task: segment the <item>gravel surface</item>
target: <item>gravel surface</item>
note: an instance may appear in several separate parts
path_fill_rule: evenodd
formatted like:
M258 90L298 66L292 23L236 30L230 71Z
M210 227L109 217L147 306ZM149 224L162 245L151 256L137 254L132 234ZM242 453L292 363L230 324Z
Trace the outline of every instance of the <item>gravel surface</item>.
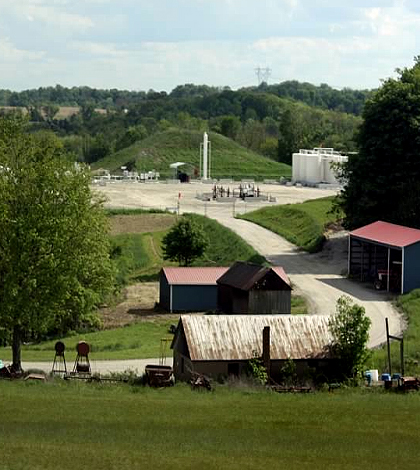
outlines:
M310 313L330 315L334 313L336 301L343 294L349 295L357 303L363 305L372 321L369 346L374 347L385 342L385 317L389 318L391 335L399 335L404 327L402 317L393 306L387 293L375 291L372 286L362 284L349 280L342 275L346 270L347 261L345 237L344 233L331 239L322 253L312 255L298 251L295 246L276 234L245 220L235 219L232 215L254 210L271 204L267 202L245 202L237 200L234 205L231 201L223 202L203 202L195 197L200 194L211 192L212 185L200 183L180 184L153 183L149 184L131 183L115 183L97 187L108 199L107 206L133 208L139 207L150 208L174 208L180 201L180 211L204 214L215 219L238 234L271 262L284 267L292 282L296 291L308 299ZM261 192L276 198L276 204L296 203L311 199L333 195L336 191L313 188L288 187L277 185L259 185ZM231 189L236 185L229 185Z
M92 373L108 374L111 372L121 372L129 370L135 371L139 374L143 373L147 364L159 364L159 358L152 358L150 359L128 360L120 360L98 361L92 360L90 361ZM35 369L41 370L47 373L51 372L52 368L52 362L22 362L22 367L24 370ZM73 370L74 362L68 362L67 367L68 373ZM172 365L173 361L173 357L168 357L166 360L166 365Z

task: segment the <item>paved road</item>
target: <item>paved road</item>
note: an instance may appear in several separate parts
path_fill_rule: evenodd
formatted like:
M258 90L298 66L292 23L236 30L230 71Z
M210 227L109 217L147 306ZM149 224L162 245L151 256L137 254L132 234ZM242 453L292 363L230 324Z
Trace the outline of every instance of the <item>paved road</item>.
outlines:
M155 358L149 359L127 360L119 360L99 361L91 360L91 368L93 373L107 374L111 372L122 372L128 370L137 371L138 375L143 373L146 365L151 364L159 364L159 359ZM23 362L22 367L24 370L35 369L41 370L47 373L51 372L52 366L52 362ZM173 357L168 357L166 361L166 365L172 365ZM73 367L73 362L69 362L67 365L69 373Z

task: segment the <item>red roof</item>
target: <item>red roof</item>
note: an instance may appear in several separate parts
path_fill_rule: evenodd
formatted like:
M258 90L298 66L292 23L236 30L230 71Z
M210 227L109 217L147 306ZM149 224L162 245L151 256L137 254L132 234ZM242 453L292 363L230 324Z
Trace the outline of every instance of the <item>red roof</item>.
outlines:
M166 277L169 284L172 285L216 285L217 279L223 275L229 268L225 267L166 267L161 269Z
M376 242L387 245L401 248L415 243L420 242L420 230L403 226L381 221L378 221L355 230L350 233L350 235L370 241Z

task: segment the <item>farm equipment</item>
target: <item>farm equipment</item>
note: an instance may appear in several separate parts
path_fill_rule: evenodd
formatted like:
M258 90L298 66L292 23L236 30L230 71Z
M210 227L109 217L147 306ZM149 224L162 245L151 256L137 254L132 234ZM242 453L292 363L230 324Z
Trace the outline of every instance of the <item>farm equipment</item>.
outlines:
M171 386L175 384L175 380L173 375L173 371L171 366L161 365L147 365L145 368L145 372L147 377L147 381L150 386L155 387L164 387Z
M146 365L145 370L146 375L148 384L153 387L164 387L171 386L175 384L175 380L172 367L166 365L166 360L167 354L172 338L162 338L160 345L160 352L159 365Z
M376 278L374 282L374 288L377 290L384 290L388 289L392 291L399 291L401 288L401 273L400 269L393 268L389 270L378 270L377 273Z

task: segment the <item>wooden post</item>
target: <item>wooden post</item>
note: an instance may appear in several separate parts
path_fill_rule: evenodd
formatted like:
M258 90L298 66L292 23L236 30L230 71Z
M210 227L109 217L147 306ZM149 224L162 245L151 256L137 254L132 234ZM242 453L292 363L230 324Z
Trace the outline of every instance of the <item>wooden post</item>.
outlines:
M404 344L403 337L400 341L400 352L401 370L401 375L403 376L405 375L404 358Z
M268 375L268 379L270 379L270 371L271 367L270 354L270 328L271 327L267 326L263 328L263 363Z
M390 346L389 329L388 318L386 318L386 329L387 343L388 361L389 374L392 375L391 355L390 350Z

